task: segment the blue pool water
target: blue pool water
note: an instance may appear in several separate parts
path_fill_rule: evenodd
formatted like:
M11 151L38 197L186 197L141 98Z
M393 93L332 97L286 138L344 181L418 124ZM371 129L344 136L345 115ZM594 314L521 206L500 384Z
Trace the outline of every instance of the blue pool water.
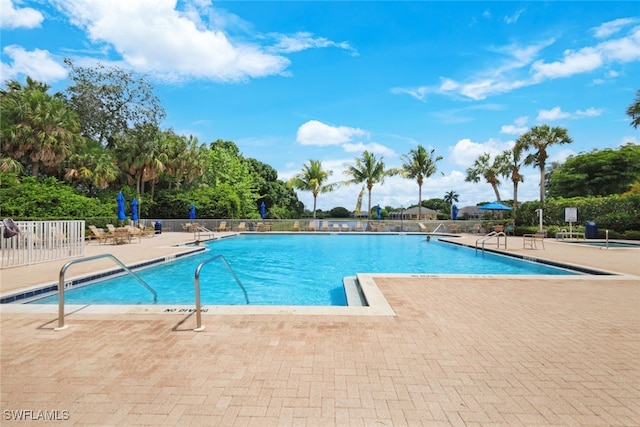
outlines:
M489 253L483 254L472 249L433 240L426 241L424 235L378 235L374 234L356 235L335 234L305 235L243 235L207 243L208 250L202 255L192 256L140 271L136 273L158 293L158 304L194 304L194 276L196 267L203 261L221 253L246 289L250 305L347 305L342 280L357 273L409 273L422 274L439 273L462 274L511 274L558 275L575 273L564 270ZM65 292L65 302L71 304L152 304L152 295L129 275ZM202 267L200 278L202 305L235 305L246 304L242 291L222 262L214 261ZM37 303L57 303L57 294L37 301Z

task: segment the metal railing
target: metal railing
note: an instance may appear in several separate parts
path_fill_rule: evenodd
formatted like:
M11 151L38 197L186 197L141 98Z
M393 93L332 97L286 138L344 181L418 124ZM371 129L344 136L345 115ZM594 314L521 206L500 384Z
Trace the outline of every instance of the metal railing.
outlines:
M155 304L157 301L157 293L145 282L131 270L127 267L119 260L111 254L103 254L81 259L69 261L61 268L59 275L59 281L58 288L59 298L58 323L58 327L53 330L62 330L67 328L64 321L64 303L65 283L64 278L66 271L70 266L78 263L90 261L103 258L111 258L125 271L136 279L141 284L152 293Z
M84 256L85 246L85 221L81 220L75 221L61 220L59 221L14 221L20 233L12 237L4 237L5 225L1 226L3 234L0 238L0 268L16 267L64 259Z
M477 239L475 243L475 249L477 254L478 247L478 243L482 243L482 248L483 254L485 249L485 244L495 245L499 249L501 245L500 240L501 242L501 237L504 237L504 249L507 250L507 235L503 232L496 232L494 231L482 237ZM493 239L494 237L497 239L496 243L487 243L488 241Z
M247 293L237 276L222 254L211 257L198 265L195 271L195 278L194 282L195 290L196 319L197 326L193 331L199 332L204 330L205 326L202 325L201 316L200 287L200 273L203 267L207 264L218 259L222 260L227 269L231 274L243 292L245 298L246 304L250 304Z

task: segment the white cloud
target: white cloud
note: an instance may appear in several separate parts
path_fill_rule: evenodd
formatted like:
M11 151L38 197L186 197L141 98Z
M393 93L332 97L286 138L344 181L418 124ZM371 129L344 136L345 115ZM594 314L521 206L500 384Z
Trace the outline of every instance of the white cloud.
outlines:
M299 126L296 138L299 144L306 145L324 146L331 145L339 145L351 142L353 137L362 136L368 136L367 132L361 129L343 126L334 127L315 120L311 120Z
M473 164L476 159L481 155L488 152L493 156L501 154L504 151L511 148L512 142L504 142L491 139L489 141L482 143L474 142L467 138L465 138L458 141L450 150L450 160L457 165L462 166L466 168Z
M629 33L616 39L607 40L593 46L587 46L574 50L565 49L561 59L554 60L539 59L544 49L556 43L554 38L523 46L513 44L502 47L490 47L489 50L502 56L493 61L496 65L476 73L468 78L458 81L442 76L438 85L427 85L411 88L394 87L391 93L408 94L419 100L423 100L431 93L453 96L461 96L476 100L481 100L491 96L510 92L520 88L538 84L550 79L563 78L578 74L592 72L603 67L618 63L622 64L640 60L640 25L631 29ZM596 34L612 34L634 20L615 23L603 28ZM609 73L610 77L616 76Z
M0 0L0 28L4 29L25 28L34 28L39 27L44 19L43 15L38 11L32 8L27 7L23 8L17 8L12 0Z
M15 45L10 45L3 48L3 53L10 57L12 62L11 64L2 63L2 76L3 80L14 79L20 74L27 75L36 80L43 82L50 83L64 79L67 75L67 70L53 59L50 53L45 50L35 49L32 51L26 51L23 47Z
M367 143L359 142L357 143L347 143L342 145L345 152L352 153L356 153L360 154L366 151L372 152L372 153L389 157L396 157L397 155L393 150L385 146L375 142Z
M605 38L610 36L620 31L624 27L631 24L638 22L638 19L634 18L622 18L604 23L599 26L592 29L595 37L600 38Z
M549 110L540 110L538 115L536 119L537 122L554 121L568 118L571 119L576 119L588 117L595 117L601 115L602 111L601 109L589 108L583 111L582 110L578 110L573 113L562 111L560 107L556 106Z
M137 71L152 74L159 78L172 80L190 77L222 81L236 81L282 73L291 62L285 57L264 52L260 47L249 44L234 43L221 31L201 29L183 13L175 10L175 0L139 0L132 2L117 1L113 2L76 0L58 0L56 4L61 11L67 15L72 23L87 32L88 37L95 43L108 43L123 57L124 61Z
M298 32L294 34L271 33L267 35L278 42L268 50L279 53L290 53L297 52L313 48L337 47L348 51L353 55L357 55L357 52L346 42L335 42L322 37L314 37L310 32Z
M524 13L525 9L520 9L511 15L509 15L504 17L504 22L508 24L512 24L517 22L520 16Z

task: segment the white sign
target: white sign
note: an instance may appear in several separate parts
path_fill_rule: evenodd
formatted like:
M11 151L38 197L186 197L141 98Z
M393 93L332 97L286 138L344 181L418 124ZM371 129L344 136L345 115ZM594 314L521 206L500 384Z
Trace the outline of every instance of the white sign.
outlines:
M565 208L565 222L574 223L578 221L578 212L577 208L573 207L569 208Z

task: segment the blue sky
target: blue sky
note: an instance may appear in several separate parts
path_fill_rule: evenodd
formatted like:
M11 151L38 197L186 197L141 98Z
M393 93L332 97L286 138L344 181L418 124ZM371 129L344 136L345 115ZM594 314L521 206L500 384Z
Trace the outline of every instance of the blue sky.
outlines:
M550 161L561 161L572 154L640 142L638 130L631 127L625 112L640 87L640 11L636 2L344 2L271 1L73 0L30 1L0 0L2 59L0 74L2 81L30 76L62 91L68 85L62 59L69 57L78 65L91 66L98 62L147 75L168 114L163 126L208 143L220 138L234 141L244 156L255 158L274 167L284 181L299 171L309 159L321 160L325 169L333 170L332 183L347 179L342 171L366 150L376 152L389 168L401 166L401 156L420 144L444 157L436 174L423 185L423 199L442 198L447 191L457 191L460 207L496 199L488 183L464 183L465 171L483 151L497 154L510 147L519 135L536 125L563 126L575 142L551 149ZM418 202L418 184L396 176L373 188L372 204L407 206ZM353 210L360 188L354 185L318 197L318 207L326 210L338 205ZM520 201L538 198L539 171L528 168L518 193ZM505 179L499 190L503 199L512 199L512 185ZM307 208L313 206L310 193L297 193Z

